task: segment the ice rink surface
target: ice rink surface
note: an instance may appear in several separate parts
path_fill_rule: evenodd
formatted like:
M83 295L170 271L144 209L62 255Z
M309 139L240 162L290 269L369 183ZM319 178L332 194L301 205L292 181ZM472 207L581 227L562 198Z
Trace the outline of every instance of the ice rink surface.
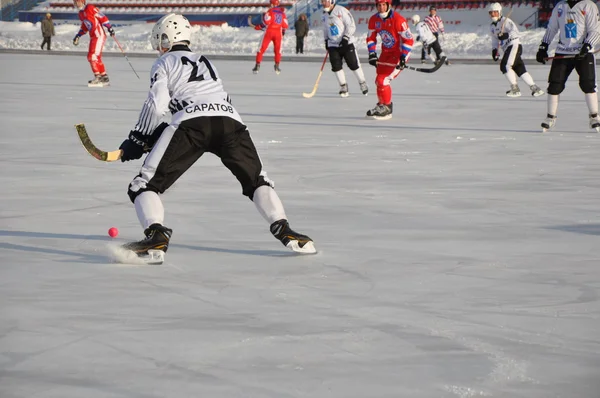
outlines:
M85 56L0 55L0 184L2 188L0 219L0 398L329 397L343 398L534 397L597 398L600 390L600 181L600 135L589 131L586 105L574 74L561 98L556 130L542 135L539 126L546 113L546 96L534 99L521 81L522 98L504 97L508 84L495 65L452 65L430 75L406 70L394 82L394 118L388 121L366 120L363 114L376 103L373 68L365 66L371 91L368 97L360 96L354 75L347 73L351 96L341 100L334 77L327 66L315 98L303 99L301 93L311 91L319 70L319 63L284 63L279 77L265 60L260 75L251 75L252 61L216 61L217 68L249 130L282 199L293 228L312 237L320 253L314 256L294 256L270 235L267 226L234 178L213 155L207 154L165 194L166 224L175 231L163 266L131 266L109 262L107 229L120 228L119 243L142 238L142 231L125 190L142 163L104 163L89 156L79 143L73 125L84 121L96 146L115 151L134 125L146 95L151 59L129 58L143 80L138 80L122 57L105 59L113 86L98 90L85 86L91 75ZM527 65L537 83L545 89L548 66Z

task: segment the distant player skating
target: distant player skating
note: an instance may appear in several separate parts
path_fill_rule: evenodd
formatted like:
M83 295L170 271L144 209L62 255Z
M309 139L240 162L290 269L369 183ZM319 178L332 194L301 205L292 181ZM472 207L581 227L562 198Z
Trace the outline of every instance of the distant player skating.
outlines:
M256 55L256 63L252 70L255 75L259 72L263 56L270 43L273 43L274 54L274 69L277 74L281 73L280 64L282 55L281 50L283 37L288 26L288 21L284 9L280 7L280 0L270 0L270 4L271 8L262 16L262 22L257 25L252 25L249 18L249 24L257 30L265 30L259 49Z
M73 4L79 10L78 15L82 23L79 31L73 39L73 44L77 46L79 43L80 37L89 32L90 40L88 54L87 58L94 74L94 79L88 82L88 86L93 87L103 87L109 85L109 78L106 72L105 66L102 60L102 53L105 42L107 38L104 28L106 28L111 36L115 36L115 32L109 20L98 8L91 4L86 4L86 0L74 0Z
M414 42L413 36L404 17L399 13L391 9L391 0L375 0L377 13L370 17L368 24L367 46L369 53L369 64L376 67L376 80L378 103L373 109L367 111L366 116L371 118L383 120L391 119L393 111L391 81L396 78L405 67ZM381 54L379 58L376 52L378 35L381 39Z
M429 52L429 55L433 62L436 63L440 61L445 55L442 49L438 38L432 32L430 27L424 22L420 21L420 15L413 15L411 18L411 22L415 28L415 32L417 41L421 41L424 48L428 48L433 50L435 55L431 55ZM446 59L446 65L448 62Z
M328 52L332 70L335 74L340 86L339 96L344 97L349 97L348 86L343 68L343 62L345 61L349 69L353 72L357 79L362 93L367 96L368 88L364 74L354 43L355 43L354 34L356 30L356 25L351 13L344 7L336 4L334 0L320 0L324 10L322 20L324 35L325 48Z
M518 26L511 19L502 15L502 6L498 3L492 3L488 9L491 21L490 28L492 47L492 57L494 61L500 60L499 48L502 48L503 54L500 64L500 69L510 84L510 89L505 93L509 97L521 97L521 92L517 82L517 77L520 77L529 87L533 96L537 97L543 95L544 91L539 88L535 83L532 77L527 71L524 63L521 57L523 49L520 43Z

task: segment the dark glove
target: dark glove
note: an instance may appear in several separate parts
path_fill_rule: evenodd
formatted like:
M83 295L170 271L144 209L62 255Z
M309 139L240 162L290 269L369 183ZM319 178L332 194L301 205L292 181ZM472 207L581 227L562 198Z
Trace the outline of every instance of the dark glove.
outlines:
M548 58L548 51L547 53L548 48L548 44L543 42L542 42L539 47L536 56L536 61L540 63L545 64L546 62L546 58Z
M581 59L585 57L590 51L592 48L592 46L588 43L584 43L581 49L579 54L575 57L578 59Z
M124 162L132 160L140 159L147 150L146 142L142 138L142 133L132 130L126 140L124 140L119 149L123 151L121 158L121 161Z
M349 38L345 36L344 36L341 41L340 44L340 48L344 49L345 50L349 45Z
M494 61L498 61L499 57L500 59L499 53L497 48L494 48L492 51L492 57Z
M79 43L79 40L80 36L78 35L76 35L73 40L73 43L76 47Z
M368 61L370 65L377 67L378 57L376 52L370 52Z
M400 57L399 63L396 68L397 69L403 70L406 66L406 57L403 53Z
M325 42L325 49L328 50L329 48L328 44L328 40L323 41Z
M113 27L111 25L109 28L108 26L108 31L111 37L115 36L115 32Z
M497 36L499 40L505 40L509 38L509 34L507 33L499 33L501 34L497 34L499 35Z
M282 36L285 36L286 30L284 29L282 29Z

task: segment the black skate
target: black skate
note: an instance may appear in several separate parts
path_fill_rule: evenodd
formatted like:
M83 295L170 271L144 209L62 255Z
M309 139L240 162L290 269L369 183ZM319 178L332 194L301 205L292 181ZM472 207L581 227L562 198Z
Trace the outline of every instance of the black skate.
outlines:
M276 74L280 74L281 72L281 68L280 70L279 64L276 63L274 66L274 70Z
M387 120L392 118L393 106L393 102L388 105L382 104L378 104L371 110L367 111L366 116L374 119L381 120Z
M360 84L360 88L363 95L367 96L368 94L368 87L366 82L365 81L358 83Z
M557 116L549 114L547 114L547 116L545 120L541 123L542 131L544 133L551 129L555 124L556 122Z
M348 85L346 84L342 84L341 86L340 84L340 88L339 95L343 98L345 98L349 96L348 87Z
M104 87L105 85L102 79L102 76L98 75L95 75L94 79L89 81L88 82L88 87Z
M260 63L256 63L254 68L252 70L254 74L258 74L260 69Z
M101 75L100 78L101 82L105 85L103 86L109 86L110 84L108 75L104 74L106 75Z
M291 229L287 220L282 219L271 224L270 229L271 233L279 240L281 241L283 245L298 253L307 254L314 254L316 251L312 239L305 235L296 232Z
M590 129L593 129L597 131L595 132L600 132L600 117L597 115L599 114L590 114L589 117L589 123Z
M140 259L149 264L162 264L164 260L164 255L167 251L171 235L172 235L172 230L163 226L163 225L156 223L147 228L144 232L146 238L136 242L131 242L123 245L122 248L134 252Z

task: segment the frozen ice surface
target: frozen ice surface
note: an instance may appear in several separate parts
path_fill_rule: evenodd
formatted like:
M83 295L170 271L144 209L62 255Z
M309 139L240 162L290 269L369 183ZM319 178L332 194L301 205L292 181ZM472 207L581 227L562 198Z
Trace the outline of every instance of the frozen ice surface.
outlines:
M145 98L152 59L129 58L143 80L137 79L123 58L106 58L112 87L98 90L86 87L91 74L85 56L0 54L0 185L2 189L0 224L0 398L328 397L351 398L442 397L562 397L597 398L600 387L599 253L600 223L600 136L589 130L586 105L574 74L561 98L556 128L542 135L539 126L546 114L546 97L505 98L508 84L496 66L452 65L430 75L405 70L394 82L394 118L383 122L363 118L376 101L373 68L365 66L371 93L362 97L353 74L347 73L351 96L340 100L335 78L327 66L315 98L303 99L301 93L311 91L320 63L283 63L279 77L267 62L259 75L252 75L250 61L216 61L217 68L252 135L285 206L293 228L312 237L321 253L314 256L294 256L271 236L266 225L235 180L214 155L206 154L164 196L167 225L175 231L163 266L128 266L109 262L107 229L115 225L120 231L117 243L140 238L143 233L125 191L141 162L103 164L85 153L72 126L84 121L94 143L105 150L116 150L134 124ZM545 89L548 66L527 65L537 83Z

